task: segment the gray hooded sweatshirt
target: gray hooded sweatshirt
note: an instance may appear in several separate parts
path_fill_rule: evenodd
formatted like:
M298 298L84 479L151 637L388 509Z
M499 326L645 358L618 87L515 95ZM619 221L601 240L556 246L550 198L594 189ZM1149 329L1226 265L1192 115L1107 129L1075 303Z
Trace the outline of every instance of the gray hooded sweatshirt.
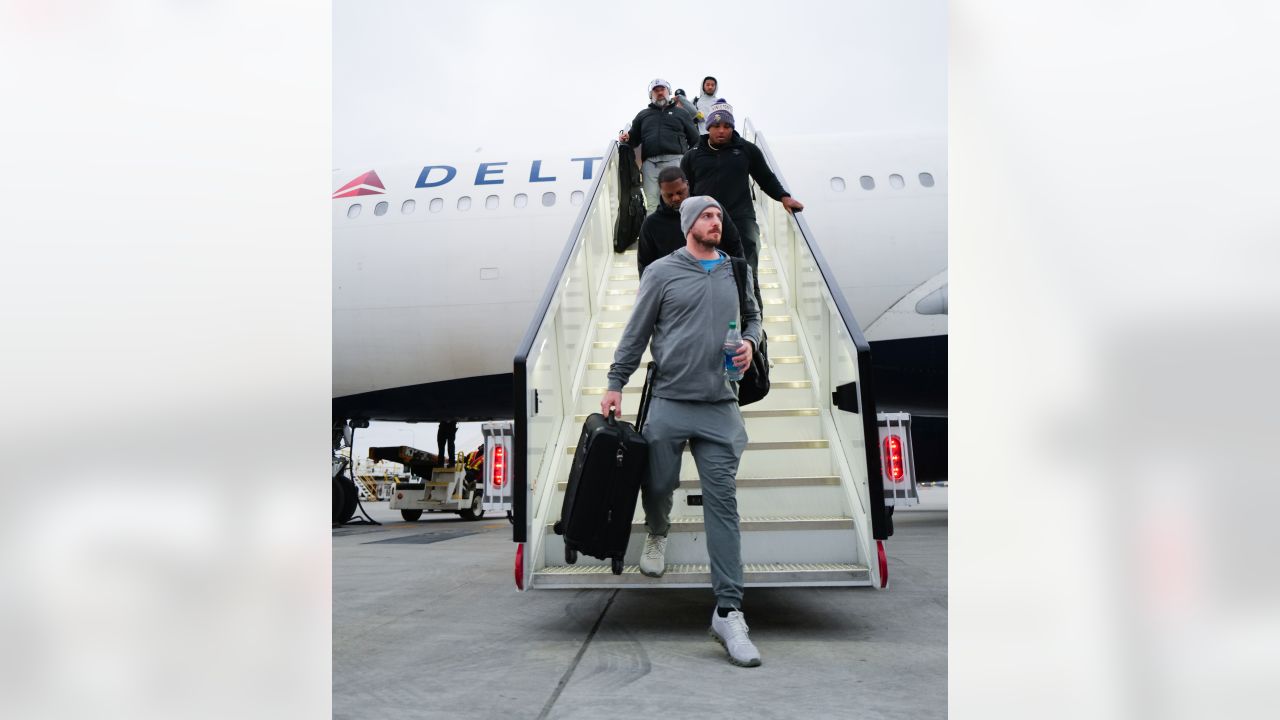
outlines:
M699 112L703 114L703 119L698 121L695 117L697 132L702 135L707 133L705 122L705 117L710 114L710 109L712 105L718 102L722 102L720 85L717 83L715 92L711 95L707 95L702 89L692 103L695 114Z
M723 345L730 321L746 322L741 334L757 348L761 330L761 314L754 297L751 270L747 268L746 307L739 318L738 293L730 260L726 257L708 273L685 247L649 265L641 279L634 309L620 340L608 376L608 390L620 391L637 368L645 348L652 337L653 356L658 368L652 390L654 396L672 400L713 402L736 400L736 395L724 375Z

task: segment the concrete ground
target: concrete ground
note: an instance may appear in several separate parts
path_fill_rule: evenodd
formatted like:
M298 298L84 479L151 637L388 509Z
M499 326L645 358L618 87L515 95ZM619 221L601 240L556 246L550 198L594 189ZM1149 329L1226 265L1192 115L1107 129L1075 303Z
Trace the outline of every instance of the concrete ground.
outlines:
M465 522L453 515L426 513L418 523L406 523L383 502L365 505L382 527L350 526L333 530L333 713L335 718L706 718L935 718L947 713L947 489L925 488L921 507L895 514L895 534L887 544L891 581L887 591L841 588L747 588L743 610L764 664L756 668L736 668L707 632L714 603L710 590L655 589L516 592L513 577L514 545L506 518Z

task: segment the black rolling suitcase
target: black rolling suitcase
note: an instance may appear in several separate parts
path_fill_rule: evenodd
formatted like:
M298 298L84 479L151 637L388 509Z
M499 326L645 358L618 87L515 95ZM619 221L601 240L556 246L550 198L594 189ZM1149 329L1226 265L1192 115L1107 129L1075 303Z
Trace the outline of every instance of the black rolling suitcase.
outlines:
M618 419L611 413L609 418L595 412L586 419L576 450L568 481L560 518L552 529L564 537L565 559L568 564L576 563L579 552L610 561L613 574L620 575L631 532L631 527L642 481L648 465L648 444L639 431L647 412L650 388L654 372L654 363L649 364L636 427Z

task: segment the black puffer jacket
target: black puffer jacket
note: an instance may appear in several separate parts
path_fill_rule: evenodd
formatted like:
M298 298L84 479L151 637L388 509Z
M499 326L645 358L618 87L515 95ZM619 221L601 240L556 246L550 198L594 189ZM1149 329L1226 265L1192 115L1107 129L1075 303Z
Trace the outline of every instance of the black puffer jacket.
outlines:
M670 102L665 107L659 108L653 103L636 115L629 131L629 145L641 145L642 160L659 155L682 155L698 143L698 135L690 115Z
M685 237L680 228L680 212L660 201L656 210L645 218L641 226L637 253L638 273L642 276L647 266L687 244ZM723 219L722 239L719 248L732 257L744 258L744 253L739 233L729 216L725 215Z
M692 195L709 195L721 203L726 213L736 219L755 219L755 214L750 195L748 178L754 178L767 195L776 200L789 196L768 164L761 150L734 131L730 142L720 149L710 146L708 135L703 135L697 145L684 156L680 165L688 180Z

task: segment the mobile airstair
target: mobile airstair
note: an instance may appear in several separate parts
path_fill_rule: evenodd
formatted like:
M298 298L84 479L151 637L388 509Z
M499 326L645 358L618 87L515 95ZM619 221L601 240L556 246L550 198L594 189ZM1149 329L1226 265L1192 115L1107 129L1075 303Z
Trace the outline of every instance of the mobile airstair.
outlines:
M753 186L761 229L760 280L773 388L765 399L742 408L749 440L740 464L737 487L746 586L886 586L887 571L884 541L890 531L885 512L875 407L870 390L870 350L801 214L793 216ZM566 564L562 538L551 530L560 513L572 458L586 415L598 410L612 356L634 303L638 282L634 247L618 255L612 246L619 192L617 146L610 145L603 172L598 174L515 360L515 441L512 470L516 586L522 589L630 587L710 587L698 474L687 450L674 500L663 578L641 576L637 563L644 539L643 510L638 502L623 574L613 575L609 563L582 555L574 565ZM648 351L623 393L623 419L635 420ZM743 133L761 147L777 175L783 177L765 142L747 123Z

